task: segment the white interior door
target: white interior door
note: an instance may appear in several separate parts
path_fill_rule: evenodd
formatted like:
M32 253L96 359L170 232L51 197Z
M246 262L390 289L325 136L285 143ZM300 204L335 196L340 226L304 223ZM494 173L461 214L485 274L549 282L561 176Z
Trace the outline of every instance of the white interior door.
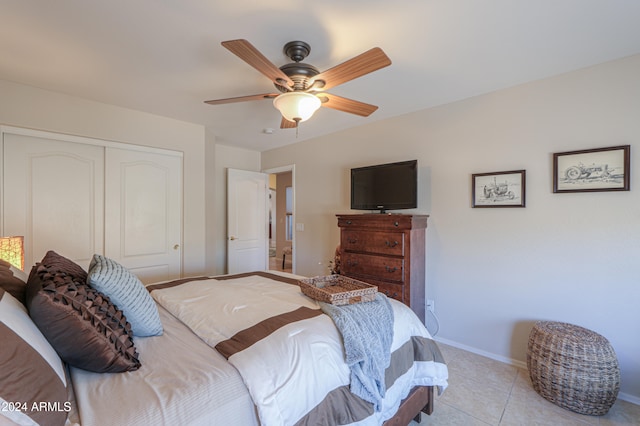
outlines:
M131 270L145 283L174 279L181 276L182 257L181 252L182 220L182 156L106 147L105 184L105 256L109 257Z
M104 151L103 147L27 135L4 133L3 142L3 164L4 174L3 189L2 234L7 235L25 235L25 269L28 273L31 267L42 259L48 250L52 250L76 262L86 269L94 253L103 253L103 225Z
M255 172L232 169L228 169L227 180L227 263L228 273L236 273L268 270L268 174Z

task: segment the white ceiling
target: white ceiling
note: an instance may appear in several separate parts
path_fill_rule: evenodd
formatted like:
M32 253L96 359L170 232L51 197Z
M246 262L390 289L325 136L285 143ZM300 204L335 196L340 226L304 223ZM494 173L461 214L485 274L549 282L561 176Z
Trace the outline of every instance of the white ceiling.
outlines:
M268 2L231 0L0 0L0 78L111 104L205 125L216 137L216 142L261 151L378 120L419 110L630 55L640 53L640 0L272 0ZM223 40L246 38L278 67L289 62L281 50L287 41L302 40L311 44L311 54L305 61L323 71L378 45L392 59L393 65L331 89L330 93L376 105L380 107L368 119L322 107L309 121L301 124L297 138L295 130L279 130L280 116L268 100L213 106L202 103L206 100L273 92L272 82L219 45ZM263 132L273 127L273 135Z

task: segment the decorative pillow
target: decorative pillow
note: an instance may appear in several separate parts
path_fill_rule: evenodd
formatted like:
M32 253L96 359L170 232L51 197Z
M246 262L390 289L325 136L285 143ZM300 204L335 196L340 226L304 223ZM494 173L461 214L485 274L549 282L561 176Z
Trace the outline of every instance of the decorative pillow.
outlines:
M141 366L132 339L131 327L123 313L104 295L86 284L87 274L78 265L54 252L49 251L42 261L34 266L27 282L26 303L31 318L64 361L76 367L95 372L119 372L136 370Z
M132 328L134 336L153 336L163 334L163 329L156 304L140 280L123 266L113 260L95 253L89 267L88 284L100 292L108 296L113 303L123 311Z
M0 401L2 408L0 412L0 424L5 424L3 416L17 424L64 425L71 407L67 399L68 393L64 367L60 358L29 317L24 306L0 287L0 339L2 346L0 354ZM48 404L44 410L40 404Z
M24 304L25 300L25 293L27 277L25 273L4 260L0 260L0 288L2 288L8 292L19 301Z
M53 251L48 251L43 259L42 258L41 264L46 265L48 269L54 270L65 274L75 278L78 281L83 283L86 282L87 276L87 272L80 266L71 260Z

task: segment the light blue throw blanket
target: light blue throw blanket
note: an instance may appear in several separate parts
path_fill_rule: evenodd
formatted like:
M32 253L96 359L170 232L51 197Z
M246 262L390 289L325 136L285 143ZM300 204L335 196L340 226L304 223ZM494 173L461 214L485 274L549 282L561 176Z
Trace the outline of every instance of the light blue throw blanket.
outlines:
M380 411L382 399L386 394L385 371L390 363L390 349L393 338L393 310L385 295L378 293L374 301L341 306L337 306L320 302L322 311L330 316L343 337L346 361L351 370L351 377L350 392L373 404L376 411Z

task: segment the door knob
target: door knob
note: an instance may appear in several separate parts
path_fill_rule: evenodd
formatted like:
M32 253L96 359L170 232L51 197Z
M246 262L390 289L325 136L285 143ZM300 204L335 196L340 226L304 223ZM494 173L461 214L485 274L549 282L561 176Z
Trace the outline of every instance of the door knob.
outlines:
M174 250L179 250L180 246L179 244L175 244L173 247Z
M229 239L232 241L237 239L238 238L234 236L230 236Z

